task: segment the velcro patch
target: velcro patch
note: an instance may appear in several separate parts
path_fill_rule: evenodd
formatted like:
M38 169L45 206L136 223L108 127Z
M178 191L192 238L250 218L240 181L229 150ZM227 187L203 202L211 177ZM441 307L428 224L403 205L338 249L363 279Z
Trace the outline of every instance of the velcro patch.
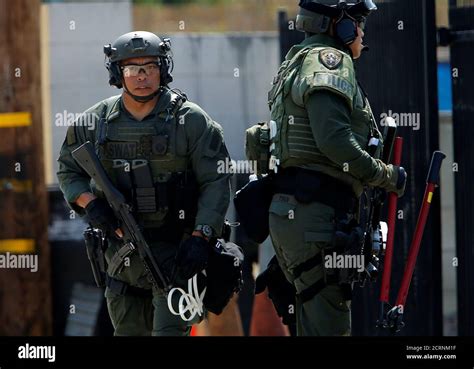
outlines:
M152 139L152 150L153 154L158 155L165 155L167 151L168 145L168 136L166 135L161 135L159 136L153 136Z
M74 126L70 126L67 131L67 142L68 146L73 145L77 142L76 133L76 127Z
M223 140L221 132L216 128L214 128L212 133L211 134L211 138L208 146L206 152L206 156L210 157L214 157L216 154L220 152L221 147Z
M312 85L318 87L329 87L334 89L349 97L352 100L354 93L352 84L343 78L337 75L330 73L315 73L313 79Z
M137 156L137 142L107 142L106 147L107 157L113 159L135 159Z
M343 58L343 54L338 51L334 49L331 48L320 51L319 55L319 58L321 62L326 68L331 69L335 69L340 65Z

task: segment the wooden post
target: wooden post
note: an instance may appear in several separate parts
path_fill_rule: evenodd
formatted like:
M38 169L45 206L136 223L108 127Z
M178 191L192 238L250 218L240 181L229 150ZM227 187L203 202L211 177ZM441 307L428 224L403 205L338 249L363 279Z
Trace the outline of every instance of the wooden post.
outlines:
M44 178L42 141L40 59L40 0L0 0L0 179L0 335L48 335L52 334L50 266L50 253L47 235L48 220L47 195ZM14 268L12 264L14 260L19 263L25 263ZM34 257L38 261L35 268Z

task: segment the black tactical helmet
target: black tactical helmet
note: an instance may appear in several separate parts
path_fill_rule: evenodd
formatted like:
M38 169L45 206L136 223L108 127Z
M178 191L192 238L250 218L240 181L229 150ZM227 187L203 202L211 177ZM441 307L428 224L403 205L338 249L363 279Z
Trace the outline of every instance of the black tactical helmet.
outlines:
M372 0L300 0L300 9L296 19L296 29L308 33L323 33L328 31L332 18L336 23L336 35L347 45L354 41L356 33L355 34L354 22L365 22L365 18L373 11L378 9Z
M105 64L106 67L109 72L109 84L121 88L123 87L122 80L122 73L119 66L119 62L128 58L143 57L156 57L160 67L161 85L167 86L172 80L171 72L173 64L172 59L170 39L168 38L161 39L153 33L142 31L136 31L123 34L112 43L104 46L104 53L108 59Z

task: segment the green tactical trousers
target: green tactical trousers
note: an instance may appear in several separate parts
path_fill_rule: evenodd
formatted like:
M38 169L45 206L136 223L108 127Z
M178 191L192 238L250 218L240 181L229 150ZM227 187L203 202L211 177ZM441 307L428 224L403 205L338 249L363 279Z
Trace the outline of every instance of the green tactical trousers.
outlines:
M325 277L324 262L305 271L298 276L295 272L296 267L329 247L335 228L334 218L336 213L332 207L316 202L305 204L299 203L292 195L280 194L276 193L273 197L269 211L270 234L278 261L286 277L295 287L298 294ZM312 298L304 303L297 302L295 311L297 320L297 335L302 336L331 336L350 335L351 329L350 302L345 300L342 288L337 285L328 285Z
M185 321L178 315L173 315L168 308L167 298L162 291L152 287L149 281L143 264L136 250L129 257L121 271L112 277L127 283L132 286L147 289L152 289L152 297L147 297L131 295L122 295L115 293L107 286L105 293L108 311L114 328L114 336L188 336L192 325L203 319L197 315L190 323ZM178 246L162 242L148 242L160 266L164 266L163 272L168 274ZM106 259L109 264L112 257L121 246L115 242L109 242L109 246L106 252ZM177 310L180 293L173 293L173 307Z

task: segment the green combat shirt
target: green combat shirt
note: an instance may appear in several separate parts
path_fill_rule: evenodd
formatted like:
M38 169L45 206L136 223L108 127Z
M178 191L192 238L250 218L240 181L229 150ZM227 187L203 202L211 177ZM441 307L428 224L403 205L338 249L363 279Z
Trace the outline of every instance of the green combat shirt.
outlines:
M377 151L374 159L367 152L369 139L374 136L382 138L367 100L356 79L353 61L346 48L334 38L327 35L318 34L307 38L301 43L292 47L286 57L287 65L291 65L299 55L303 60L295 65L284 78L282 95L274 97L273 103L277 104L272 109L272 117L277 123L277 134L273 141L276 145L275 153L283 168L293 166L306 168L323 172L351 184L356 194L360 195L364 185L377 185L382 179L384 173L382 163L377 159L380 154L381 146Z
M83 216L84 211L74 203L83 192L96 192L89 177L78 165L70 153L86 141L96 142L96 135L103 125L101 117L107 122L106 137L113 136L119 141L125 138L129 141L130 151L118 154L130 159L138 158L141 147L139 132L152 133L168 124L175 124L175 130L167 145L167 162L163 161L163 169L158 161L157 170L164 173L173 171L174 164L182 166L186 164L194 172L199 188L198 208L195 224L209 224L219 236L220 235L230 198L230 173L219 173L218 168L220 161L230 160L224 140L222 127L214 121L196 104L186 100L171 120L169 113L172 91L164 89L151 113L141 121L137 121L124 107L121 96L112 97L98 103L90 108L69 128L58 159L59 169L57 173L60 188L70 207ZM152 170L154 180L156 173Z

